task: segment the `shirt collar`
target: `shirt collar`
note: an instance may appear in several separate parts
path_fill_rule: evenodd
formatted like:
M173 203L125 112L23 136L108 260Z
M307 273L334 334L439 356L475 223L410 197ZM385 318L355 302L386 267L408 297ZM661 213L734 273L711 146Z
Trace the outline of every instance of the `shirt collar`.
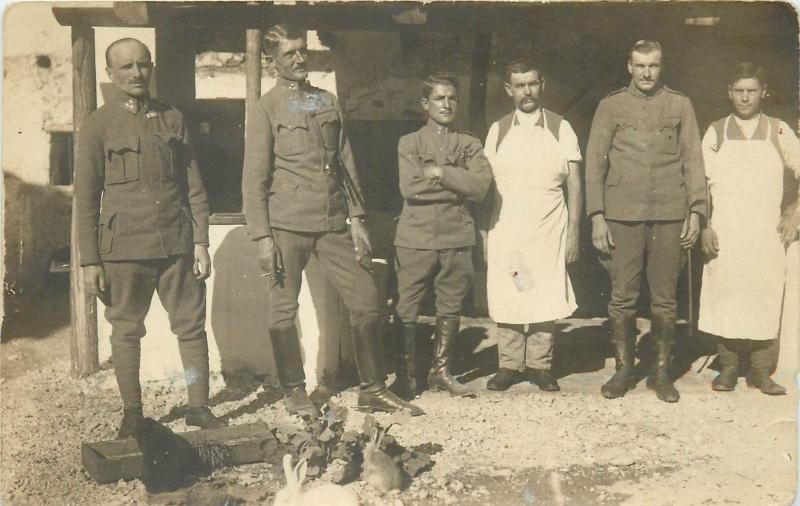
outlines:
M445 126L437 124L436 122L431 119L430 118L425 126L434 133L442 135L450 133L454 131L452 127Z
M543 126L541 119L542 117L542 108L540 105L537 109L529 113L516 109L515 112L516 120L514 124L524 123L525 124L533 124L537 126Z
M303 81L299 82L298 81L294 81L278 76L276 80L276 83L279 87L291 90L298 90L305 89L309 86L307 81Z
M646 94L639 90L636 86L633 80L631 80L628 86L628 91L635 96L641 98L647 98L645 99L653 98L661 94L663 90L663 84L659 84L657 90L652 94Z
M125 93L115 86L112 86L109 95L109 102L113 103L132 114L135 115L141 110L147 113L150 109L150 98L148 94L142 97L133 97Z

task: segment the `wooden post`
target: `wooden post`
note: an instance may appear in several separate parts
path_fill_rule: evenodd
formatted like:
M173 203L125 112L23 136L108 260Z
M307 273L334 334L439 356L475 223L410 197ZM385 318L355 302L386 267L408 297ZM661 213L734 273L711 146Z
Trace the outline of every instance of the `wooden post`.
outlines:
M261 58L261 38L262 34L261 30L255 29L246 29L246 117L248 116L251 109L261 95L261 77L262 73Z
M97 315L96 298L86 292L80 262L77 236L75 200L73 197L71 228L71 274L70 278L71 312L71 372L74 377L83 377L99 371ZM73 97L73 136L75 159L79 157L77 140L82 123L91 112L96 109L95 47L94 30L91 26L76 25L72 27Z

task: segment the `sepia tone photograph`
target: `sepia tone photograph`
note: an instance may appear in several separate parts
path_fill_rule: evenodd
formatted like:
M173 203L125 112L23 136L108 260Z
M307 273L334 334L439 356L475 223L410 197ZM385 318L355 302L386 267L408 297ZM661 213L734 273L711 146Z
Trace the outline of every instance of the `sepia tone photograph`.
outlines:
M789 1L665 1L661 2L523 1L279 1L17 2L4 9L0 349L0 502L4 505L461 505L584 506L793 505L798 481L797 371L800 360L800 97L798 8Z

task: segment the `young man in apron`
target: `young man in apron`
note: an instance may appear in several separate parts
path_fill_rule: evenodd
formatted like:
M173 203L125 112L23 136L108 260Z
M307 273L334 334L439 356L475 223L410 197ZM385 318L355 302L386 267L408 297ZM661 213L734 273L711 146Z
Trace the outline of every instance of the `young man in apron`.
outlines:
M571 315L577 307L566 265L578 259L578 232L582 203L581 182L578 164L581 160L577 138L569 123L560 116L541 107L541 97L546 82L540 70L528 62L514 62L506 68L505 88L516 109L492 125L487 136L485 151L493 168L495 184L491 205L484 206L489 210L487 252L487 292L490 317L498 324L499 372L487 382L487 389L501 391L524 379L529 379L545 391L559 391L558 383L551 373L554 321Z
M715 391L733 391L740 371L740 361L749 361L748 384L769 395L783 395L787 390L769 378L776 366L787 268L796 267L797 262L787 262L787 247L798 238L797 194L782 215L781 205L784 194L784 175L787 170L795 177L800 176L800 142L786 123L761 113L761 104L767 91L762 69L751 63L740 63L735 68L728 85L728 95L734 110L733 114L712 123L702 141L710 199L710 212L707 224L701 235L701 245L708 262L704 269L698 326L701 331L720 336L718 347L721 371L711 384Z
M436 322L434 356L428 376L428 386L433 390L446 390L452 395L471 395L471 391L451 376L450 367L459 330L462 305L474 278L472 251L475 244L475 224L468 208L468 201L481 202L492 182L492 172L479 140L472 134L454 128L458 107L458 84L456 78L447 74L434 74L423 82L421 103L428 116L427 124L417 131L402 137L398 145L400 191L404 201L395 236L398 297L397 312L403 326L403 354L398 369L396 391L406 398L416 395L415 344L417 318L424 295L432 284L436 297Z

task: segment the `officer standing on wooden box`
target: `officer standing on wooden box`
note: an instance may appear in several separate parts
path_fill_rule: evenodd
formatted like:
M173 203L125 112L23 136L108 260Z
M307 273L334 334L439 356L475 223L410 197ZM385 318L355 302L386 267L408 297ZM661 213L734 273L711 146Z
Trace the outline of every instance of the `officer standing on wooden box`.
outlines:
M114 368L125 411L117 438L132 437L143 418L140 380L140 340L145 334L144 322L155 290L169 316L171 329L177 336L188 387L189 409L185 419L187 425L211 428L225 425L208 409L209 381L208 347L205 327L206 305L204 280L210 275L211 264L208 249L208 206L206 192L188 139L186 123L179 111L149 97L148 88L153 66L148 48L138 40L127 38L111 43L106 52L107 70L114 91L107 103L89 116L80 132L74 187L80 260L88 291L97 294L106 305L105 315L112 327L111 344Z
M433 362L428 374L428 388L446 390L452 395L468 395L473 393L451 375L450 366L459 332L462 305L474 278L472 254L475 243L475 224L467 206L468 201L480 202L484 197L492 181L492 171L479 140L471 133L457 130L453 127L458 110L458 84L456 78L448 74L433 74L423 82L421 103L428 116L427 124L417 131L401 138L398 146L400 191L405 201L395 236L398 289L397 312L403 324L403 355L398 373L397 391L408 397L416 395L415 343L417 320L424 295L432 284L436 297L436 324Z
M370 411L394 411L407 408L414 415L423 414L419 408L402 400L386 388L379 344L380 322L378 291L368 270L369 240L364 222L363 200L357 172L335 95L308 84L308 55L304 33L285 25L276 25L267 30L263 40L263 48L269 64L274 66L278 74L276 86L260 98L248 118L242 191L249 235L259 246L258 264L269 279L271 290L269 331L279 379L284 391L284 404L289 413L314 417L319 414L306 393L300 344L295 323L303 270L312 255L318 259L328 278L341 295L350 312L354 353L360 379L359 408Z
M628 86L612 93L601 101L593 120L586 155L586 190L587 212L592 221L592 242L602 255L610 255L612 291L608 310L616 356L617 372L602 388L601 393L608 398L621 397L632 386L636 328L636 307L643 269L647 278L651 297L651 333L656 349L656 362L647 383L662 401L677 402L680 397L668 373L675 338L677 281L681 270L684 250L690 249L699 235L701 217L706 214L706 187L699 132L693 108L688 98L662 84L663 59L660 43L650 40L642 40L635 43L630 51L627 66L632 78Z

